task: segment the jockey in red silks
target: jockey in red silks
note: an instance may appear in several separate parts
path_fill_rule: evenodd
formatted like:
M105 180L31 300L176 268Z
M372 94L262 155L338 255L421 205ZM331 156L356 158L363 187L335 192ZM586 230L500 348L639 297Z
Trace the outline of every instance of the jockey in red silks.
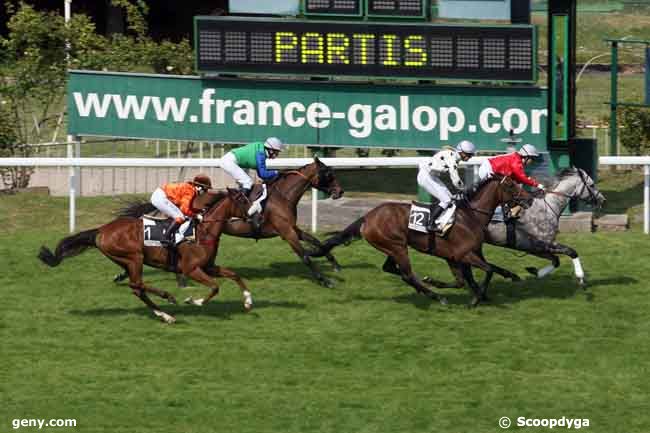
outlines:
M534 159L540 156L536 148L530 144L525 144L519 151L504 155L494 157L486 159L479 167L479 179L483 180L495 174L499 174L505 176L509 176L523 184L543 190L544 186L533 178L525 174L524 167L532 163Z
M524 167L531 164L540 155L536 148L531 144L524 144L521 149L515 152L486 159L479 167L478 173L480 181L490 177L494 174L498 174L511 177L515 180L523 184L543 190L546 188L535 179L527 175L524 170ZM515 206L512 210L512 216L516 217L521 210L520 206Z

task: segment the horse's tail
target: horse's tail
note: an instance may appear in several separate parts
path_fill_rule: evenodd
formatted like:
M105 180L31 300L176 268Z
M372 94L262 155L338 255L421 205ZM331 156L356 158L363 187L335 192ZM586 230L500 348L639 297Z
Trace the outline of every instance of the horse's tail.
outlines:
M310 254L310 256L321 257L329 253L334 248L342 244L346 244L361 238L361 227L365 221L365 217L361 217L343 230L344 231L337 232L330 238L325 241L317 252Z
M158 209L150 202L145 200L132 200L134 201L127 202L125 206L119 209L115 214L119 217L126 217L139 218L144 215L151 213Z
M54 267L60 264L64 258L76 256L85 250L90 247L96 247L96 237L99 231L98 229L91 229L62 239L58 244L54 253L46 247L42 246L38 255L39 259L50 267Z

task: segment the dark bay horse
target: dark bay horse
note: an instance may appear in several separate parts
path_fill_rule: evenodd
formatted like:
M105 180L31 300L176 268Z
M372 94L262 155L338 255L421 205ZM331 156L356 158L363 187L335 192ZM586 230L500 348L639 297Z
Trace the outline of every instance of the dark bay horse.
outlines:
M252 226L245 218L230 219L223 227L223 232L232 236L261 239L267 239L279 236L287 242L298 257L310 270L314 278L319 281L322 285L330 287L331 283L318 269L308 256L300 242L305 241L317 248L321 247L320 240L300 229L297 225L297 204L308 188L315 188L327 194L334 199L340 198L344 192L334 174L334 170L315 157L313 162L298 169L281 172L278 178L267 185L268 194L264 211L263 221L259 233L254 232ZM149 203L136 203L123 211L125 215L136 217L155 210ZM325 255L336 271L341 270L334 257L329 253ZM116 281L126 278L125 274L116 277ZM203 207L199 200L194 206L198 208Z
M167 323L174 323L176 318L164 312L147 296L147 292L152 293L175 304L175 298L168 292L145 284L142 280L143 264L182 274L212 289L200 304L206 303L219 292L219 286L214 277L227 277L238 284L244 297L244 306L248 311L252 306L252 296L242 279L232 270L213 264L218 251L219 241L224 225L229 218L243 216L250 205L249 201L239 190L228 190L224 197L206 211L203 221L197 225L197 243L184 242L177 246L178 259L175 269L168 269L168 248L153 246L144 246L143 222L141 218L120 217L105 225L64 238L58 244L54 253L45 246L41 247L38 258L50 267L58 266L64 258L75 256L90 247L95 247L111 260L123 268L127 272L132 292L148 306L154 314Z
M409 230L408 225L410 205L401 203L385 203L376 207L342 231L323 243L323 248L309 255L319 257L337 246L362 237L374 247L388 256L383 266L383 271L398 275L418 292L445 304L447 300L427 288L413 272L408 255L409 246L421 252L445 258L462 264L462 271L474 294L470 306L478 305L483 296L471 273L471 266L475 266L487 272L491 270L490 266L478 252L481 244L484 240L484 230L491 218L496 207L501 204L528 206L532 200L532 196L508 177L496 176L481 183L463 200L459 202L456 214L456 221L445 237L434 236Z
M551 264L541 269L530 267L525 269L536 277L542 278L554 271L561 264L557 254L565 255L571 258L574 265L574 272L579 285L585 285L585 276L579 256L575 249L569 246L556 242L556 237L559 230L559 224L560 216L570 200L574 199L586 202L596 207L601 207L606 200L591 178L584 170L577 168L569 168L558 173L551 187L547 189L544 195L535 198L530 207L517 219L512 222L513 226L509 237L506 223L491 221L486 230L486 243L497 246L525 252L538 257L550 260ZM424 279L437 287L451 287L462 288L465 283L463 275L456 264L449 262L450 267L456 279L455 283L445 283L428 278ZM504 277L516 281L520 279L516 274L492 264L494 272ZM486 275L487 283L492 275Z

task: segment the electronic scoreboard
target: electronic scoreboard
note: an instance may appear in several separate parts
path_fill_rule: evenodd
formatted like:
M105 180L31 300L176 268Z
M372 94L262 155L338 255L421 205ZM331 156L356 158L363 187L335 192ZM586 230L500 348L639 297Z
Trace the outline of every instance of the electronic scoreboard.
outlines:
M195 21L195 46L198 72L202 74L229 73L326 76L334 75L397 78L506 81L534 83L537 79L537 43L535 26L526 25L488 26L446 25L423 23L388 23L361 21L324 21L263 18L196 16Z

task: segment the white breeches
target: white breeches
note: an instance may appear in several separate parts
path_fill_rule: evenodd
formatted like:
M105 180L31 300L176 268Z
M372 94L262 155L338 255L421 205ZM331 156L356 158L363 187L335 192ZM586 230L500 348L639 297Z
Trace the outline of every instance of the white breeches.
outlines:
M180 219L185 219L185 217L181 210L173 203L168 199L165 193L161 188L157 188L152 194L151 199L151 203L160 211L164 214L175 219L182 218Z
M478 172L479 180L483 180L492 176L493 174L493 170L491 165L489 161L486 159L480 164Z
M222 169L232 177L235 179L235 180L242 188L251 189L253 184L253 180L251 178L237 163L236 156L231 152L229 152L221 158Z
M442 181L436 177L432 176L425 170L419 170L417 178L417 183L429 193L439 200L440 207L447 208L451 201L451 193Z

